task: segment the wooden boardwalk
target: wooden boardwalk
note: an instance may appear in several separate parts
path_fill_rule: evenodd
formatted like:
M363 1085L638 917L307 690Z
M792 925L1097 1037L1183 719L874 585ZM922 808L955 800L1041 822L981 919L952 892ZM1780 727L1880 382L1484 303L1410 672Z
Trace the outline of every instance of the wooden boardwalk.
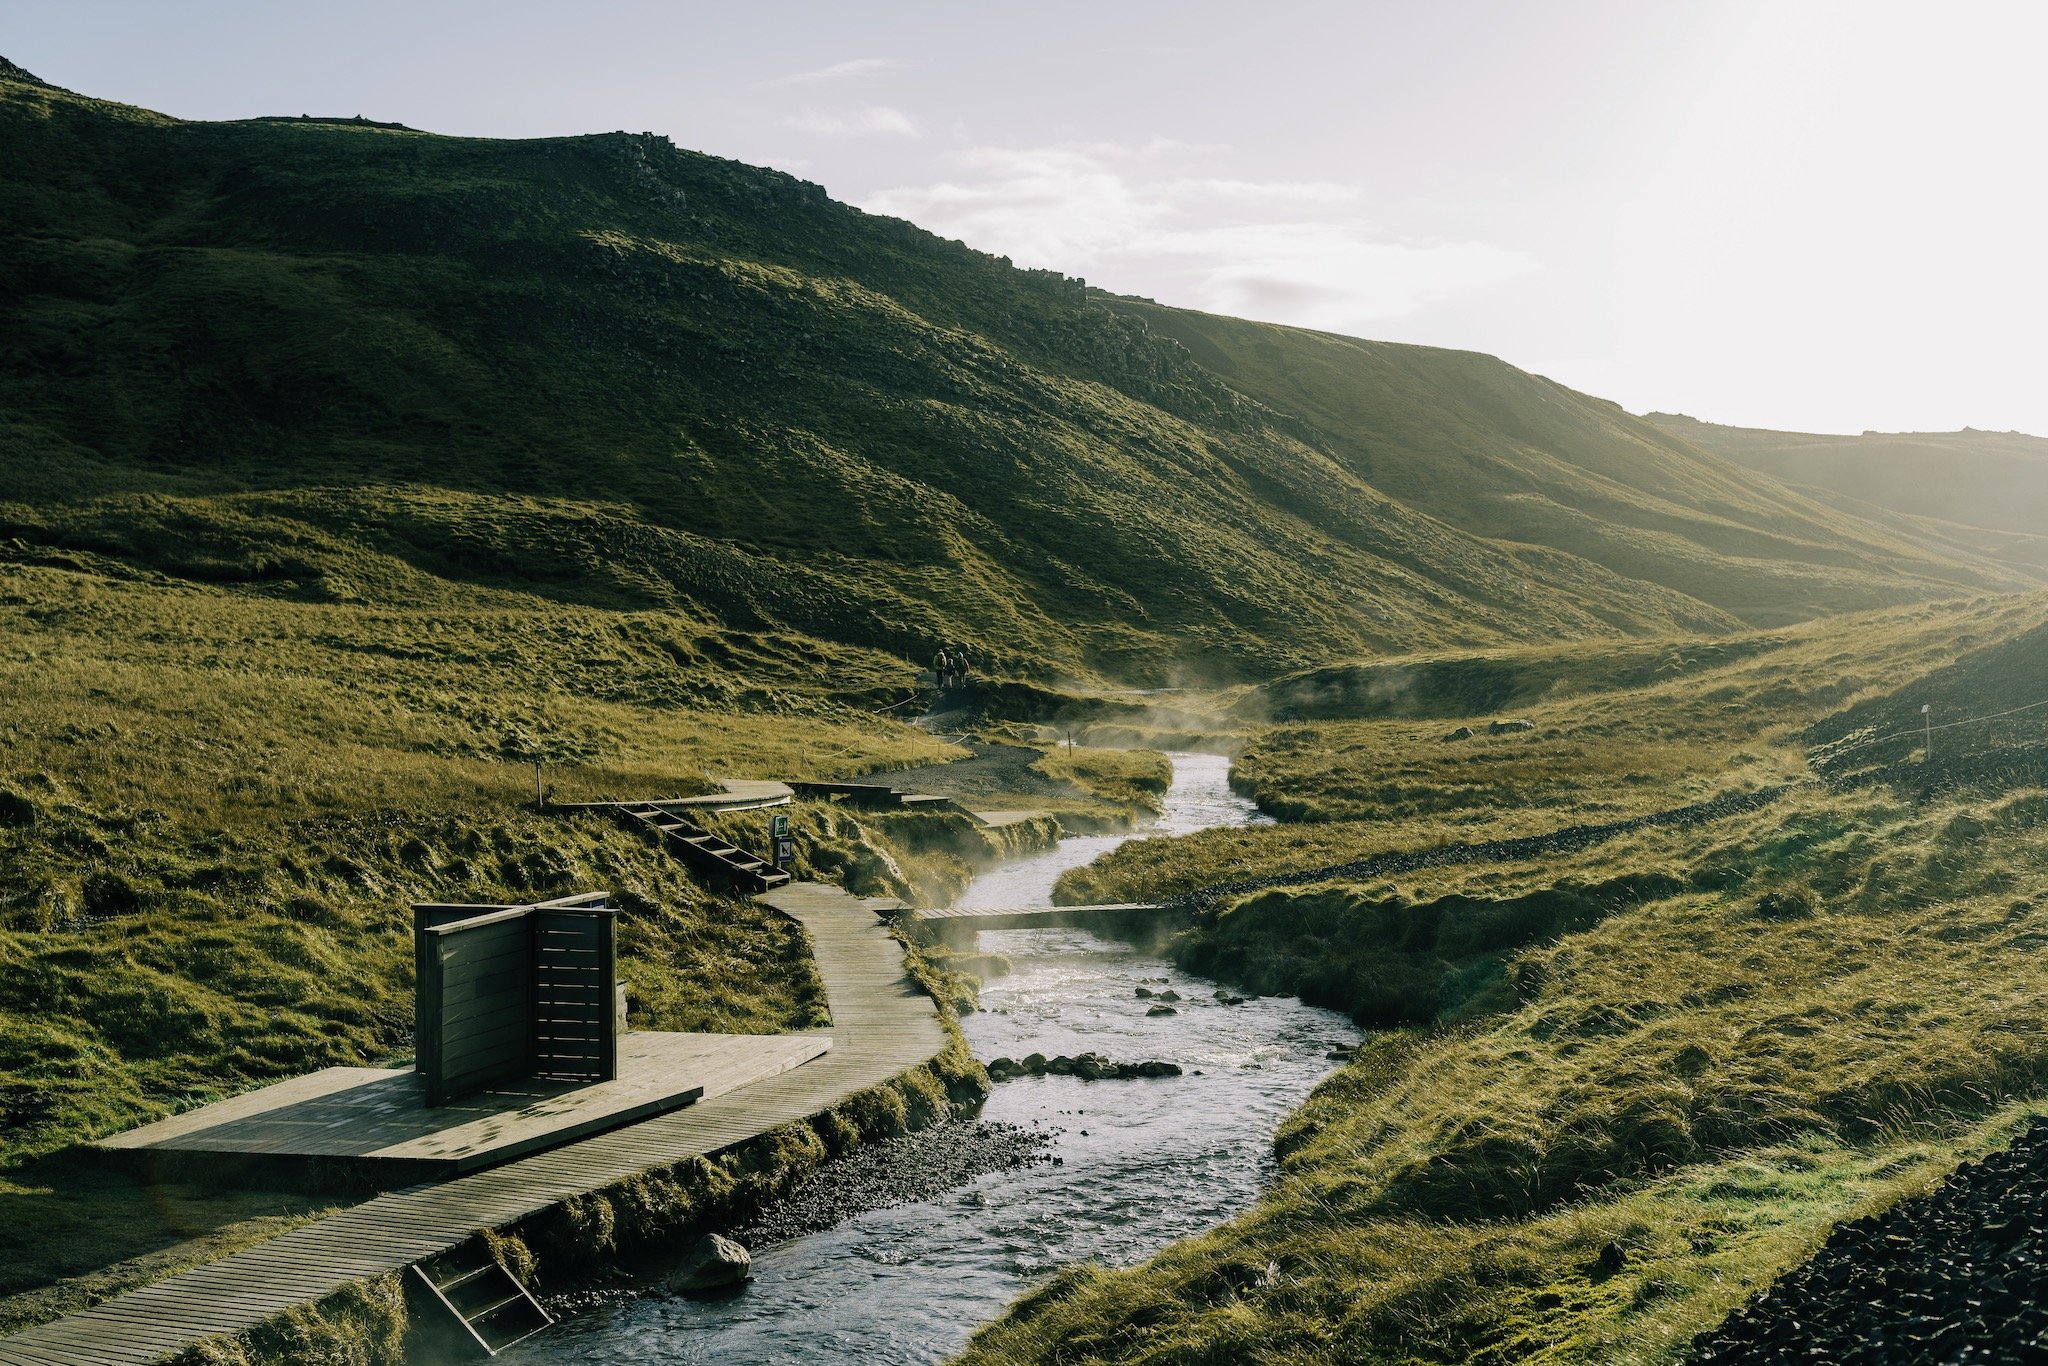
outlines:
M160 1361L206 1338L242 1332L287 1309L322 1298L359 1279L390 1273L459 1244L479 1228L506 1225L574 1196L695 1155L710 1154L807 1117L933 1058L947 1042L933 1002L906 977L902 953L877 914L899 908L893 900L858 900L837 887L796 883L761 898L802 923L810 934L832 1012L831 1049L816 1061L642 1122L453 1180L395 1191L225 1258L115 1297L90 1309L0 1340L0 1362L8 1366L120 1366Z
M550 803L550 810L575 810L602 809L627 805L657 805L665 808L672 807L686 811L742 811L789 805L794 797L792 786L778 781L750 779L715 779L720 791L686 797L661 798L650 802L623 802L611 801Z
M331 1068L274 1084L112 1136L94 1145L105 1150L348 1160L370 1167L390 1165L396 1174L385 1186L450 1176L562 1144L735 1089L811 1061L830 1048L830 1036L811 1034L760 1035L636 1032L622 1036L620 1077L592 1084L530 1077L501 1082L441 1106L426 1106L424 1081L414 1069Z

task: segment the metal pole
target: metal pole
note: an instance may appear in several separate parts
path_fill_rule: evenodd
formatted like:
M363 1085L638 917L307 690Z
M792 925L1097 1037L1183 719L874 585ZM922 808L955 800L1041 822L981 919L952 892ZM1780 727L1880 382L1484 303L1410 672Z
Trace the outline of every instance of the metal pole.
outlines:
M1923 762L1931 762L1932 755L1931 744L1931 704L1923 704L1921 708L1925 730Z
M545 805L545 798L542 783L542 761L537 758L534 762L536 793L536 810L543 810Z

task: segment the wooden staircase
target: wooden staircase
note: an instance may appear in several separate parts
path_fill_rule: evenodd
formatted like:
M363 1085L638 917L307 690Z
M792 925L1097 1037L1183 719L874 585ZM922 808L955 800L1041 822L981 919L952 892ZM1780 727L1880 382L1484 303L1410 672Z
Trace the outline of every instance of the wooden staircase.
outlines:
M768 862L716 836L662 805L625 803L611 808L624 823L652 830L667 848L703 877L714 882L723 882L748 893L760 894L789 884L790 874L774 867Z
M493 1357L502 1350L541 1331L554 1321L519 1282L492 1257L482 1238L472 1238L443 1253L411 1265L406 1276L408 1297L415 1307L415 1319L424 1344L437 1349L436 1356L459 1358Z

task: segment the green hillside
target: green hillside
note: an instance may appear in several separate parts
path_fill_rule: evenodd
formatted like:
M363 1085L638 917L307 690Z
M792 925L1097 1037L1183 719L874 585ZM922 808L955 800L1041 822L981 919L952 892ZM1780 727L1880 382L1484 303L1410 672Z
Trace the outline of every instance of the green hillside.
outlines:
M1971 547L1936 548L1757 475L1602 401L1477 353L1369 341L1117 300L1117 309L1184 343L1203 366L1246 394L1313 424L1303 432L1349 473L1411 507L1482 536L1547 548L1698 599L1755 627L1890 603L1964 582L1975 587L2012 586L2014 570L1978 562Z
M1866 516L1893 513L1909 531L1934 543L1984 553L2032 572L2048 565L2048 440L2017 432L1890 433L1868 432L1856 436L1784 432L1710 424L1682 415L1651 412L1644 419L1690 443L1756 471L1813 489Z
M1699 633L2001 585L1999 574L1913 546L1695 451L1614 410L1484 358L1338 340L1091 298L1079 285L833 202L817 186L626 133L517 142L451 138L341 119L189 123L0 75L0 552L32 560L77 553L238 592L315 602L431 602L478 583L602 609L672 609L737 630L780 630L920 658L937 635L975 638L996 663L1039 676L1240 677L1380 651L1625 634ZM1278 349L1255 366L1223 351L1241 336ZM1392 377L1369 391L1358 367Z
M536 806L704 790L715 776L842 778L956 760L961 748L902 721L937 637L973 642L994 730L1021 740L1046 716L1144 745L1217 725L1243 744L1235 781L1285 822L1134 842L1062 884L1095 900L1150 899L1257 875L1318 876L1204 908L1182 961L1400 1024L1336 1072L1280 1134L1275 1180L1259 1208L1134 1270L1062 1272L979 1340L976 1360L1663 1360L1840 1218L1897 1197L2048 1103L2048 1038L2030 951L2048 938L2048 903L2021 894L2048 864L2039 710L1936 734L1940 763L1912 763L1920 702L1948 721L2034 704L2048 629L2048 547L2022 494L2003 522L1966 500L1928 507L1714 429L1671 431L1491 358L1222 319L1109 296L832 201L819 186L624 133L506 143L336 118L191 123L50 87L0 59L0 1331L49 1318L318 1215L328 1196L159 1182L85 1159L78 1142L312 1067L403 1059L412 1046L410 900L518 901L602 888L615 896L635 1026L753 1032L815 1026L825 1003L802 935L758 904L703 887L657 847L599 818ZM798 876L943 905L978 867L1054 837L1051 816L1004 826L806 801L791 806ZM1079 750L1035 761L1077 829L1157 807L1159 756ZM2033 446L1965 434L1972 481L2019 477ZM1776 801L1678 824L1659 812L1784 787ZM1461 863L1457 846L1543 836L1538 855ZM762 813L706 817L724 838L758 843ZM1590 1279L1607 1243L1627 1245L1623 1272Z

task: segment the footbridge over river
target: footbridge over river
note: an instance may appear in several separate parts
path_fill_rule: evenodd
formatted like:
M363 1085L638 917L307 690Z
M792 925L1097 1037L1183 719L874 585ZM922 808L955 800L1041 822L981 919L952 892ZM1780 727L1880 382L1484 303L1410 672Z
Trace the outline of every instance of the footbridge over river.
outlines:
M956 945L968 941L981 930L1064 928L1103 929L1113 933L1147 932L1162 921L1177 922L1185 918L1184 910L1152 902L1130 902L1048 907L971 907L908 910L907 917L928 936Z

